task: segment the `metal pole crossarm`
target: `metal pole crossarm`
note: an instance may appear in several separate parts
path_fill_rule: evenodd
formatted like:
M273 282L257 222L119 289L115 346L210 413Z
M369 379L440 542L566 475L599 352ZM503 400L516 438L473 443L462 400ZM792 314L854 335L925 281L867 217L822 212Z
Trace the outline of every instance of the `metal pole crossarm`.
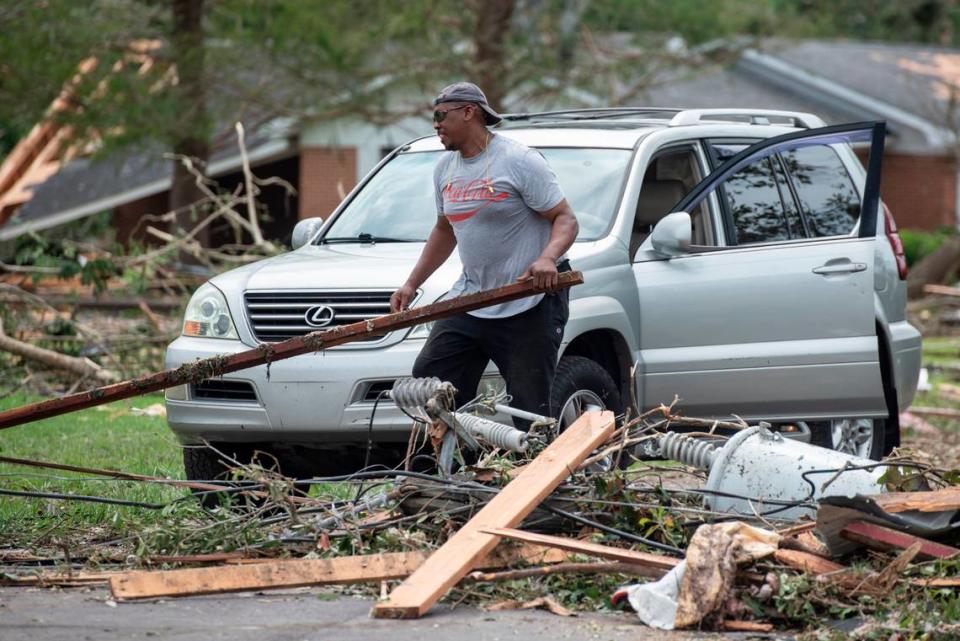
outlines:
M316 352L373 335L386 333L469 311L518 299L545 292L530 280L442 301L428 305L293 338L274 344L264 343L253 349L229 355L220 355L185 364L176 369L146 375L130 380L97 388L89 391L27 405L0 412L0 429L6 428L180 385L190 383L311 352ZM583 275L577 271L559 273L558 290L583 283Z

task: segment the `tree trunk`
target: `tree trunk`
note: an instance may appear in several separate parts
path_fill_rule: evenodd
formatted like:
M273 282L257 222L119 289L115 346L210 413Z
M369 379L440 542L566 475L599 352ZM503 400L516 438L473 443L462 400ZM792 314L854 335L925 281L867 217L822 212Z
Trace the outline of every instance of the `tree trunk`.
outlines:
M940 284L945 282L948 277L955 273L960 265L960 236L953 236L944 241L937 250L920 260L910 269L908 277L908 297L913 298L923 297L923 286L927 284Z
M203 0L171 0L173 26L171 35L172 55L176 67L178 81L173 89L176 93L180 117L176 119L171 132L171 142L174 155L190 158L196 170L205 175L209 151L209 121L205 101L203 23L204 5ZM189 231L199 219L196 205L205 198L196 184L196 178L179 158L173 161L173 176L168 205L171 211L177 211L177 225L184 231ZM209 246L209 232L205 229L196 236L202 245ZM182 253L181 259L196 263L196 258Z
M516 5L516 0L475 0L469 5L476 19L475 40L475 54L473 66L473 77L484 92L490 105L498 112L503 106L502 102L507 89L505 78L506 74L505 41L510 29L510 21Z

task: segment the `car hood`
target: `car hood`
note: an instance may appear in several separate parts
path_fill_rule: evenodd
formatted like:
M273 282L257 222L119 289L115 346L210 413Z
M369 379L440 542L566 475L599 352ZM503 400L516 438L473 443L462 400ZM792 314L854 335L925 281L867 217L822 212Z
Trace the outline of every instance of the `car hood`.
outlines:
M230 295L250 291L297 289L395 289L404 283L423 248L423 243L381 243L377 244L351 244L310 246L230 271L215 278L212 283ZM455 253L422 287L428 299L435 289L437 297L453 285L462 268Z

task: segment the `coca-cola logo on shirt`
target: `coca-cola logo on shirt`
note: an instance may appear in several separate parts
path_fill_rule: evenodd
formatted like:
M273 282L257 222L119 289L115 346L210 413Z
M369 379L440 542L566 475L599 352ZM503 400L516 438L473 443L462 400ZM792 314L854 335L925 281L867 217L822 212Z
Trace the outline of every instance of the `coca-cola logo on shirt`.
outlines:
M466 182L459 180L453 180L444 187L442 194L445 203L462 203L469 202L478 203L478 206L472 209L455 213L446 213L445 207L445 214L449 221L453 223L469 219L491 203L502 201L509 197L508 192L497 192L493 186L493 180L489 178L475 179Z

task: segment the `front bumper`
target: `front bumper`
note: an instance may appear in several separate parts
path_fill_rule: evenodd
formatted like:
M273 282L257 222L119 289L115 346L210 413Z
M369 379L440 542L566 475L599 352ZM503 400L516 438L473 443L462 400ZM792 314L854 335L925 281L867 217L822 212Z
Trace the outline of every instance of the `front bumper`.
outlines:
M255 392L255 399L197 398L192 385L167 391L167 423L182 442L215 441L246 442L336 443L365 442L371 429L371 417L375 406L371 391L387 387L397 378L409 376L415 359L424 344L424 340L407 340L390 346L370 349L332 349L322 352L304 355L224 375L221 380L250 384ZM166 368L174 368L200 358L246 351L249 347L237 341L225 341L181 336L167 348ZM377 405L372 424L372 437L376 442L407 441L412 421L384 397Z

